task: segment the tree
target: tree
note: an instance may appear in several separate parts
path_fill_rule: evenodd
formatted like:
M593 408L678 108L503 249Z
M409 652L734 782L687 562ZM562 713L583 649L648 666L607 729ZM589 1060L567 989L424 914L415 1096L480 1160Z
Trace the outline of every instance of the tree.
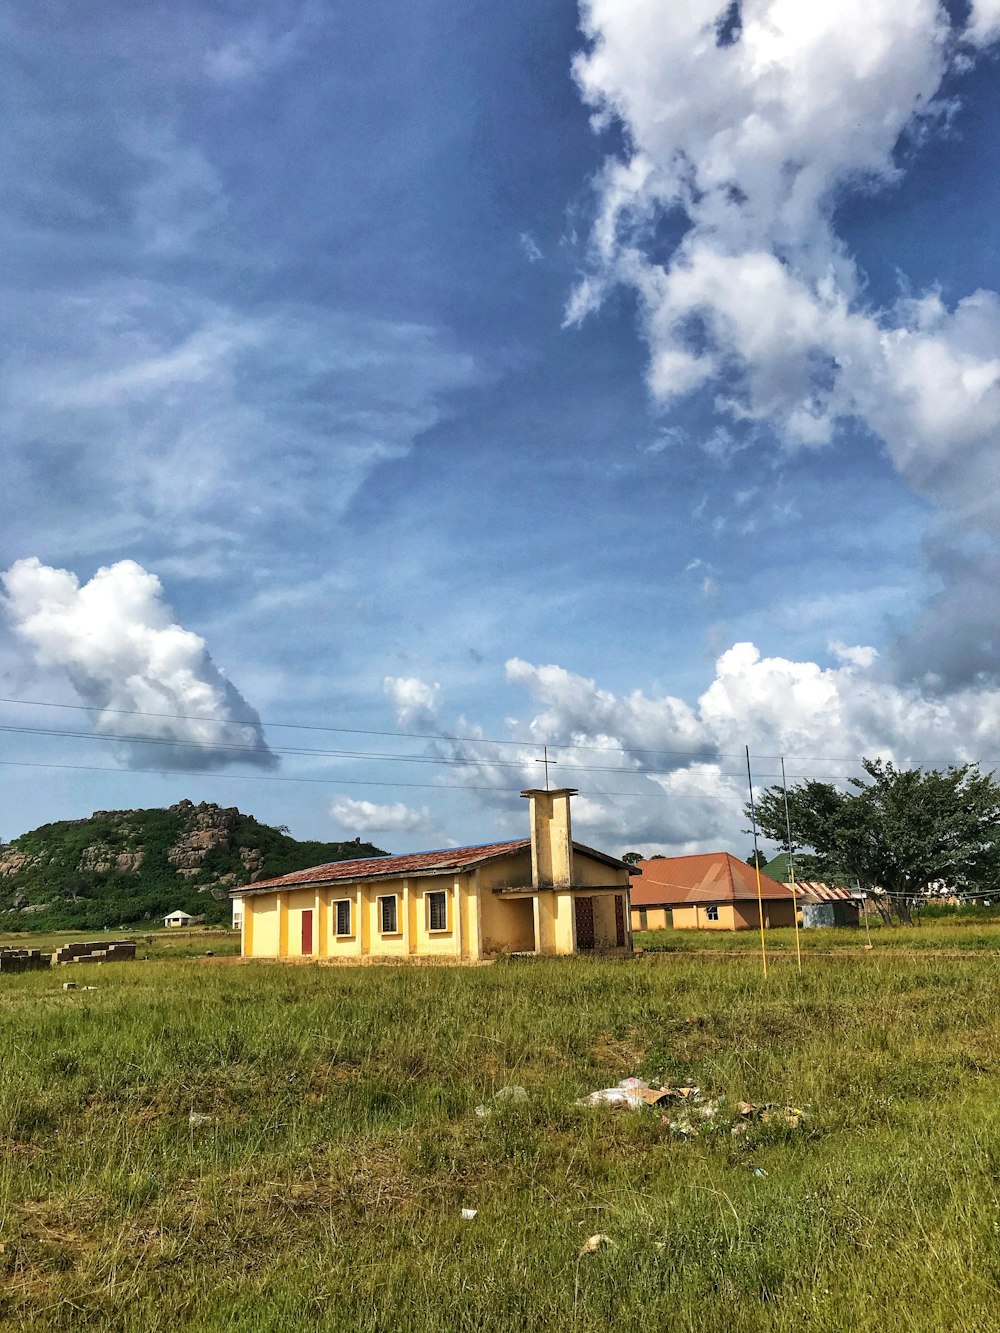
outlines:
M746 859L746 863L754 868L758 868L764 872L768 859L762 851L758 850L752 851Z
M622 854L621 860L626 864L633 865L644 859L641 853L634 851L629 851Z
M889 761L863 759L862 766L871 780L849 779L854 791L840 791L831 783L805 781L786 789L793 847L788 848L784 790L779 784L764 791L756 806L757 828L792 852L803 847L812 853L798 859L797 868L816 878L847 877L869 890L881 889L900 921L910 922L913 906L926 896L932 885L942 882L955 891L993 889L1000 885L1000 788L990 774L982 775L976 765L952 766L945 770L898 769Z

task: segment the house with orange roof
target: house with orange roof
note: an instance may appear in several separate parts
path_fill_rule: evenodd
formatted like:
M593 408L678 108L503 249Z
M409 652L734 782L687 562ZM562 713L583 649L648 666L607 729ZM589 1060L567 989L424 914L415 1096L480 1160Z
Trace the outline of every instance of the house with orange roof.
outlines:
M756 869L726 851L703 854L677 857L661 857L637 862L642 875L631 891L631 922L633 930L680 929L735 930L760 928L760 912ZM796 897L790 887L760 874L760 897L765 927L795 925Z
M357 962L412 959L476 961L507 953L559 954L632 951L628 888L635 869L615 857L572 841L569 803L576 789L522 791L529 802L530 837L492 844L331 863L238 888L230 896L242 899L241 941L243 958Z

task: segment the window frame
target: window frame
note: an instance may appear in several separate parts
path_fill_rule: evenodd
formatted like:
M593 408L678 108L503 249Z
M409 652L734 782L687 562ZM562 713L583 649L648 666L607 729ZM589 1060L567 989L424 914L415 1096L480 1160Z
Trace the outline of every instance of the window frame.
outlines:
M336 939L344 939L353 937L354 933L353 924L353 900L349 897L333 900L334 914L334 934ZM340 909L343 905L347 908L347 928L344 932L340 930Z
M425 893L426 915L426 926L428 934L442 935L451 933L451 927L449 905L449 894L447 890L430 890ZM440 899L443 907L444 919L444 926L434 926L433 919L432 899Z
M719 904L709 904L705 906L706 921L718 922L719 918Z
M386 894L384 895L377 895L379 934L385 936L397 936L402 933L399 922L399 894ZM390 901L393 903L393 926L390 930L385 928L385 911L383 904Z

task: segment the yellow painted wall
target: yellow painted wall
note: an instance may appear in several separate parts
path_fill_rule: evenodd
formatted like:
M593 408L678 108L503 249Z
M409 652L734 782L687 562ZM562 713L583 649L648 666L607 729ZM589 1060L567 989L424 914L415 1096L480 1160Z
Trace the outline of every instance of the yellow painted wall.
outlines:
M591 885L598 886L619 885L626 886L630 883L628 873L589 857L584 852L576 851L574 861L574 884L579 885Z
M244 900L243 956L259 957L279 957L279 919L277 894L247 896Z
M243 956L301 958L303 912L313 912L311 957L319 959L445 957L474 959L502 952L537 951L549 953L572 953L574 945L574 894L561 890L510 898L493 893L494 887L531 885L531 853L527 850L470 872L298 889L244 897ZM594 893L596 946L600 948L615 947L614 895ZM581 855L576 864L586 883L603 884L621 882L621 893L627 894L628 874ZM447 894L447 929L430 931L428 896L433 891ZM380 928L379 898L396 895L398 932L383 935ZM352 903L350 934L338 937L336 901L347 898Z
M631 923L633 931L644 930L659 930L671 928L671 915L669 909L661 907L640 908L632 906L631 913ZM645 914L645 925L642 924L641 912Z
M706 913L706 905L679 905L672 908L673 928L678 929L725 930L730 931L741 929L759 929L758 904L752 900L735 904L718 904L718 921L709 920ZM764 900L764 928L793 925L795 908L790 896L788 903L781 900ZM652 909L648 909L651 919Z
M502 952L512 952L533 951L535 947L535 934L533 900L531 896L505 898L496 894L490 889L480 891L479 912L482 956L490 956Z
M609 894L593 897L595 933L595 948L601 949L617 948L617 935L615 905L615 895ZM623 924L627 930L627 919Z

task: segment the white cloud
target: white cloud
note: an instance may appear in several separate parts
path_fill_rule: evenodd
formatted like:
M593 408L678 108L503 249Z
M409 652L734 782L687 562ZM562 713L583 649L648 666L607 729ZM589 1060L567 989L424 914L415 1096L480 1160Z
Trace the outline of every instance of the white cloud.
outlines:
M399 726L414 726L426 728L433 725L436 720L441 687L438 683L431 684L416 677L385 677L382 688L393 704Z
M0 449L5 454L8 519L15 541L39 541L39 521L47 544L79 552L117 550L130 541L165 542L174 550L193 534L202 552L210 539L233 547L280 529L321 532L345 509L373 468L408 453L419 434L441 418L445 394L476 375L471 358L446 348L432 329L288 304L258 308L251 314L168 285L121 281L86 287L69 294L39 292L4 303L0 332L19 329L6 360L0 416ZM38 518L39 473L44 475L46 507Z
M43 565L37 558L19 559L0 577L6 593L2 604L18 637L31 648L37 665L64 673L82 700L94 710L96 729L104 735L122 738L120 753L135 767L214 769L237 762L274 767L277 761L265 742L257 714L213 662L203 638L175 623L158 578L129 559L101 569L83 586L72 572ZM170 744L143 744L125 739L136 734ZM162 715L136 717L129 712Z
M511 725L513 746L471 741L438 744L436 751L461 761L457 779L490 789L484 800L507 804L518 782L535 783L541 744L547 744L557 763L555 781L581 790L574 807L575 828L596 845L679 852L723 847L740 852L746 839L743 811L747 791L744 747L749 745L758 787L780 780L779 756L786 756L790 781L803 776L840 781L858 771L862 755L880 755L897 763L989 761L1000 754L1000 690L982 685L931 695L878 674L876 650L863 646L831 645L841 665L826 668L814 662L762 656L753 643L738 643L718 657L713 678L694 704L672 695L649 696L638 690L620 696L557 665L535 665L514 657L507 664L507 681L528 692L534 712L528 723Z
M886 441L896 466L921 493L987 524L997 516L996 488L987 486L1000 420L1000 302L994 292L974 292L950 310L934 292L875 311L865 305L863 280L832 224L835 201L846 190L884 185L899 174L892 154L901 136L945 113L934 101L960 42L938 0L842 0L836 5L804 4L797 0L744 0L735 41L718 40L719 0L666 5L660 0L581 0L582 22L591 47L574 62L575 77L600 126L617 120L625 133L625 156L608 160L601 178L599 208L592 234L593 268L569 301L568 320L583 318L617 282L637 292L650 353L649 383L663 403L713 382L727 386L719 406L736 419L770 422L794 446L822 446L842 419L859 418ZM683 215L689 227L666 264L652 256L655 229L667 215ZM974 5L968 37L983 43L1000 32L997 0Z
M364 800L357 800L341 795L332 803L331 815L343 828L356 834L372 832L389 833L407 833L427 828L433 822L430 812L426 807L416 810L400 802L377 804Z
M539 262L543 257L543 253L531 234L527 232L522 232L519 236L519 242L522 252L529 263L533 264Z

